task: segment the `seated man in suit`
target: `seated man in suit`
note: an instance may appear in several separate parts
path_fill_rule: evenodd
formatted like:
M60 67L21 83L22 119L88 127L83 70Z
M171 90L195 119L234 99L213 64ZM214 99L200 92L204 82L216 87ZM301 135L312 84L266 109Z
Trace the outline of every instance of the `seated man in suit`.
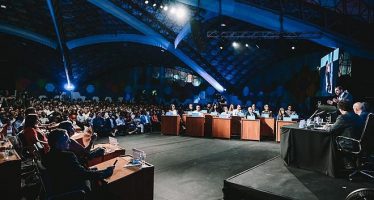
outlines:
M91 192L91 184L89 180L97 180L104 179L110 177L113 173L114 166L109 167L104 170L93 170L84 168L79 162L77 158L74 153L67 151L70 143L70 139L66 130L60 129L54 129L48 136L48 142L51 148L52 149L48 152L43 160L43 164L46 168L47 174L50 180L50 184L47 184L49 188L50 186L51 194L57 194L70 191L77 190L83 190L86 192Z
M362 119L352 111L352 105L350 101L344 100L340 100L337 104L339 110L341 114L337 118L335 122L332 126L328 128L328 131L331 131L334 136L344 136L349 138L358 139L361 137L362 130L364 123ZM337 144L346 149L354 149L355 147L351 140L338 139ZM348 156L343 156L343 161L345 168L349 169L353 167L353 162Z

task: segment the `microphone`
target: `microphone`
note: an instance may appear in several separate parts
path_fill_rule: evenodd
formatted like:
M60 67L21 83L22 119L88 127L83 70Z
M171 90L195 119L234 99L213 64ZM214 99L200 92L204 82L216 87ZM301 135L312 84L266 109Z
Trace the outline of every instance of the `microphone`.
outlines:
M319 110L318 109L307 119L312 119L317 113Z

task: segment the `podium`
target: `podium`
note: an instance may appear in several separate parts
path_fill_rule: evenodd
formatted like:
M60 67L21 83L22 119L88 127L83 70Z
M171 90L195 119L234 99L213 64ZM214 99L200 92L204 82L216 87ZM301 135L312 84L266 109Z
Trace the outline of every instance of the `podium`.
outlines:
M163 115L165 116L161 116L161 133L165 135L179 135L180 125L180 117L179 115L173 116L169 116Z
M244 140L251 140L260 141L260 120L258 119L250 120L252 119L247 119L243 118L242 120L241 118L241 139Z

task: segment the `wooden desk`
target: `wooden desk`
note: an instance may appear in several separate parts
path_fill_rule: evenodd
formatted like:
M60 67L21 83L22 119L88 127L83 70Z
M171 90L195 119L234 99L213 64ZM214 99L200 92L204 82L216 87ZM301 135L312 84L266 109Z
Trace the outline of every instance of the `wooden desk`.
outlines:
M105 150L105 154L102 156L94 158L88 161L88 166L92 166L100 163L114 158L123 155L125 155L126 151L122 148L118 146L112 145L108 143L104 143L106 144L97 144L93 147L96 149L97 148L104 148Z
M273 118L265 118L261 117L260 120L260 132L261 136L265 136L269 137L274 138L275 130L274 132L275 124L275 119Z
M181 120L179 115L175 116L169 116L163 115L165 116L161 116L161 133L165 135L179 135L180 126L180 122Z
M244 118L242 119L241 120L241 139L244 140L253 140L260 141L260 120L258 119L253 120Z
M298 122L296 121L289 121L277 120L276 123L276 142L280 142L281 127L286 125L290 125L295 124Z
M14 149L10 150L11 151L11 155L9 156L7 160L5 160L4 155L4 153L3 155L5 149L4 149L0 151L0 177L1 175L0 182L0 196L2 200L8 200L19 199L21 190L21 159L20 157ZM5 143L4 142L4 146L11 146L10 142L9 141Z
M231 136L233 135L237 135L237 136L241 135L241 121L242 117L238 116L232 116L231 119Z
M231 118L223 118L213 117L212 120L212 136L216 138L221 138L230 139L231 135Z
M85 147L87 147L89 144L91 140L91 135L92 134L88 133L82 131L80 132L76 132L73 136L72 134L71 139L74 139L79 143Z
M106 167L112 166L116 159L118 159L117 163L112 176L104 180L105 184L100 187L97 192L100 196L104 194L109 194L111 197L105 196L105 199L112 199L117 200L121 199L132 200L153 200L154 180L154 166L150 164L146 163L142 168L136 167L123 167L129 163L132 158L131 156L126 156L124 157L118 157L93 166L98 168L100 170L108 168Z
M204 128L205 118L203 117L195 117L187 116L186 119L186 134L190 136L204 137Z

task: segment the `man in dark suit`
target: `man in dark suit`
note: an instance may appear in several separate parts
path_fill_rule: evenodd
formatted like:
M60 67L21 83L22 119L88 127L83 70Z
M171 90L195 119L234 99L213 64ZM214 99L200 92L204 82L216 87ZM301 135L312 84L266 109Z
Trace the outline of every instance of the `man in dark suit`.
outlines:
M51 148L51 149L46 155L43 161L43 164L46 168L47 175L51 183L46 186L49 186L51 194L57 194L70 191L77 190L83 190L87 192L91 191L91 185L89 180L98 180L110 177L113 173L114 166L108 168L104 170L93 170L84 168L79 162L77 158L74 153L67 151L69 147L70 140L66 130L62 129L55 129L49 134L48 138L48 142Z
M331 100L327 100L327 103L330 105L335 105L340 101L345 100L343 101L348 101L352 103L353 99L352 95L347 91L349 90L343 90L345 89L341 86L336 86L334 92L335 90L336 97Z
M355 139L359 139L361 137L362 129L364 125L364 121L357 115L352 111L352 103L346 100L342 100L337 103L337 106L341 114L337 118L335 122L329 129L334 136L342 136ZM337 145L342 147L345 149L356 149L355 144L351 140L347 140L343 138L338 138ZM342 155L342 160L345 168L350 170L354 166L353 162L351 158L344 155Z

